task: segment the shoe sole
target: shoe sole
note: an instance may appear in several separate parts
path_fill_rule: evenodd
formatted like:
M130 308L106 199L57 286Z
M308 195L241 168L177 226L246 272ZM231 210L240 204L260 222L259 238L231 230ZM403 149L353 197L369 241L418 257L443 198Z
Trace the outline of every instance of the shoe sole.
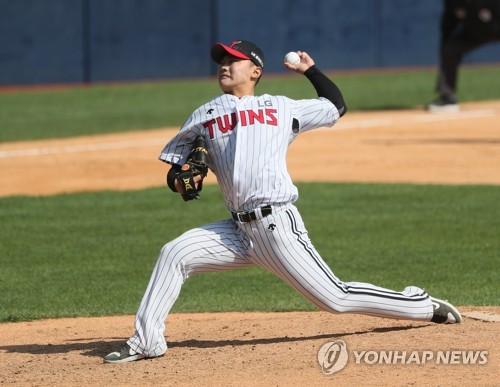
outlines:
M150 359L163 357L165 355L166 351L161 354L156 356L151 357L147 357L143 355L138 353L138 354L126 357L127 358L114 360L104 358L103 361L104 363L113 364L117 364L131 362L140 360L145 359Z
M452 105L436 106L431 105L427 106L427 108L428 111L433 113L448 112L458 112L460 111L460 107L457 105Z
M455 320L455 322L445 322L445 324L456 323L461 323L462 321L461 315L457 308L448 302L444 300L439 299L432 297L430 297L431 301L434 302L442 304L446 306L450 309L450 312Z
M114 360L103 358L104 363L117 364L129 362L136 361L146 358L144 355L140 354L135 354L137 355L132 355L122 359L118 359Z

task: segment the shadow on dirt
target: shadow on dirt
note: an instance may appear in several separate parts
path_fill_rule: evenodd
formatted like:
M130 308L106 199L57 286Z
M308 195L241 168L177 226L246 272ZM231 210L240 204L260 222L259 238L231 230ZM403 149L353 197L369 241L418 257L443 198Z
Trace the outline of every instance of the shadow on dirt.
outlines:
M240 339L230 340L199 340L169 341L168 344L169 348L216 348L228 346L248 346L272 344L330 339L337 339L349 336L356 335L393 332L411 330L425 328L431 325L415 326L409 325L403 326L378 328L362 331L358 331L339 334L333 333L310 336L294 337L252 338L245 340ZM36 344L14 345L0 346L0 351L5 351L8 353L26 353L36 355L59 354L73 352L82 352L82 356L97 357L101 357L112 351L119 349L125 342L127 338L112 338L106 341L95 341L91 338L83 338L60 344Z

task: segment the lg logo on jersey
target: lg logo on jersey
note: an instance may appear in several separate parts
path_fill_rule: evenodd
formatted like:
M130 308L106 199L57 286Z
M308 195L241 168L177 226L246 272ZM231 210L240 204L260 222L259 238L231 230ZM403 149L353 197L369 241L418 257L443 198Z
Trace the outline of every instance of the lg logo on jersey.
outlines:
M255 123L265 124L273 126L278 126L277 115L277 109L264 108L266 109L259 109L255 110L251 109L232 113L221 116L203 123L203 126L208 129L210 139L215 138L215 131L217 130L224 134L233 130L239 120L239 122L241 127L257 124Z

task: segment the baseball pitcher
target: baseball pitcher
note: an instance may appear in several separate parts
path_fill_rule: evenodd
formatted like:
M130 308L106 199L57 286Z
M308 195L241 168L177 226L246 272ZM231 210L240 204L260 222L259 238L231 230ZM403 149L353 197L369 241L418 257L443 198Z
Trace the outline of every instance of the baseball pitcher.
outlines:
M223 93L194 111L174 138L167 143L158 158L171 166L167 176L167 185L185 200L199 199L203 181L209 170L216 175L229 215L228 219L189 230L163 247L136 315L135 332L121 348L104 357L106 363L120 363L161 356L166 353L165 321L187 278L197 274L243 268L257 265L271 272L288 283L319 308L332 313L354 313L388 318L430 321L437 323L458 323L462 320L459 311L447 302L430 297L421 287L409 286L400 292L360 282L345 282L337 278L313 246L301 217L294 203L298 198L298 192L287 171L286 155L289 144L302 133L316 128L334 125L348 110L338 86L321 72L306 52L298 51L296 59L284 62L285 68L307 77L319 96L313 99L294 100L283 96L255 95L255 88L265 69L265 58L261 49L251 42L238 40L228 44L217 43L211 49L211 57L219 65L218 82Z

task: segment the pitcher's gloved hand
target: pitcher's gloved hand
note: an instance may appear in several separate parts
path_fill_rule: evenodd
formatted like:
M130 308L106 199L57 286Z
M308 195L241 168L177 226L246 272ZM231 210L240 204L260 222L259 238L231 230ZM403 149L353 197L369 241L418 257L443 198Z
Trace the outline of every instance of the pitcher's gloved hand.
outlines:
M202 190L203 180L206 176L208 172L208 153L206 149L206 144L205 139L201 136L197 136L192 145L191 151L184 165L174 173L174 178L178 183L181 188L181 195L185 201L196 199L196 201L200 197L199 192ZM196 176L201 176L201 182L200 179L195 179Z

